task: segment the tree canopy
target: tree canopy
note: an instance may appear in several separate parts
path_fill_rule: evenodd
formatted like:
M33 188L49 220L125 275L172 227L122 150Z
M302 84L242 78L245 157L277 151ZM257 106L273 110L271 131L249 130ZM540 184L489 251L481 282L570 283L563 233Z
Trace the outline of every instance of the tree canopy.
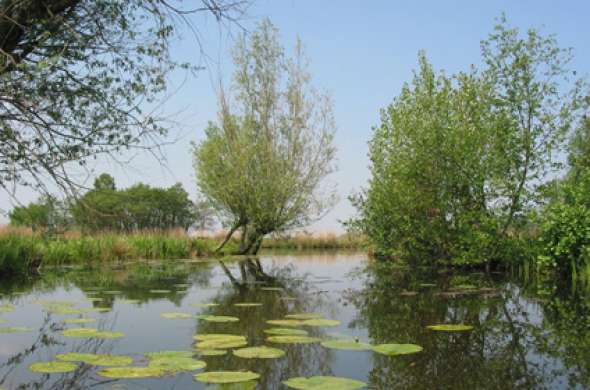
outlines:
M207 127L205 140L194 146L194 164L199 190L217 211L229 228L228 239L239 229L241 234L241 253L256 253L265 235L305 225L322 214L331 201L331 192L322 185L322 181L334 168L333 160L335 151L332 141L335 127L330 99L312 88L301 43L297 42L292 58L288 57L279 43L277 29L267 20L262 22L257 30L239 40L234 51L235 70L232 87L233 95L221 93L219 120Z

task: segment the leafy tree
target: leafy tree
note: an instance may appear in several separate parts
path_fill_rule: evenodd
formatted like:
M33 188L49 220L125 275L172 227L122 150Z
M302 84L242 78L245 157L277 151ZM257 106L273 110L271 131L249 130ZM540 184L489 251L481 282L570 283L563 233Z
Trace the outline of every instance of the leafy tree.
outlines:
M140 183L126 189L116 190L114 180L109 174L102 174L96 179L94 189L89 191L73 204L72 211L76 224L84 230L93 231L117 231L130 232L139 230L152 229L164 230L176 228L187 229L195 223L197 217L195 206L189 198L187 193L179 183L167 188L155 188Z
M10 225L15 226L30 227L34 232L41 231L45 233L53 233L65 230L70 224L70 217L67 208L64 203L51 196L42 196L36 202L32 202L25 206L17 206L9 213Z
M269 21L264 21L252 34L239 40L234 51L235 72L234 76L235 106L221 94L219 122L209 124L206 130L206 139L194 147L194 162L199 190L221 216L230 230L223 244L239 229L241 234L240 253L257 253L264 235L306 225L324 211L332 198L322 193L321 181L333 170L334 147L332 143L334 127L331 102L327 97L318 93L311 87L301 43L297 42L293 57L288 59L278 41L278 31Z
M130 148L150 148L158 145L167 131L156 114L142 110L156 100L165 87L166 74L173 69L190 67L176 62L169 56L169 41L183 24L195 28L189 16L202 11L210 12L220 21L232 21L244 10L245 2L240 0L202 0L190 8L183 8L183 1L145 0L0 0L0 133L0 187L6 188L15 184L29 186L47 192L45 185L47 178L63 190L76 189L76 183L68 173L73 166L81 166L100 155L110 156Z
M419 58L420 67L411 84L407 84L391 105L381 112L381 125L375 128L370 144L371 178L367 190L351 198L361 215L348 225L366 232L381 255L399 257L416 262L444 261L459 265L487 264L509 260L518 254L525 255L526 241L521 239L527 213L539 198L539 184L544 182L549 172L560 167L554 156L562 147L567 133L578 117L580 83L576 82L564 95L568 73L569 51L560 49L552 37L541 37L536 30L529 30L524 38L502 19L488 39L482 42L483 69L450 76L435 73L422 53Z

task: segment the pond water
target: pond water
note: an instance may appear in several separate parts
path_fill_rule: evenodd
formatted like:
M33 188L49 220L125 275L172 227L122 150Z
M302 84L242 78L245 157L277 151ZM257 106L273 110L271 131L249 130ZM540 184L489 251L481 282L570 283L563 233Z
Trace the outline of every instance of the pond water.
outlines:
M530 280L519 274L452 273L428 269L415 270L387 267L369 267L365 254L330 254L264 255L257 259L234 261L185 261L158 263L135 262L106 268L45 270L41 276L1 282L0 294L0 389L289 389L282 382L294 377L333 376L363 381L368 389L497 389L588 388L590 384L590 314L588 296L582 288ZM145 354L165 350L190 351L207 367L145 378L121 379L104 376L105 367L76 362L68 373L40 373L29 370L33 363L56 361L56 356L68 352L124 355L133 358L132 366L144 366L153 363ZM275 358L243 358L233 354L238 347L228 348L224 355L206 356L195 345L195 336L220 333L246 336L248 346L269 346L286 352ZM357 344L410 343L424 348L421 352L394 356L383 355L372 350L344 350L325 347L320 341L345 339ZM196 373L230 370L255 372L261 376L256 380L234 385L211 385L195 380ZM281 344L267 341L269 328L298 329L307 333L309 344ZM300 317L288 326L267 324L268 320L283 320L291 313L306 313L329 320L303 324ZM431 330L428 326L439 324L465 324L474 329L455 332ZM92 328L101 333L68 338L67 329ZM71 319L82 319L94 322L73 324ZM239 320L220 323L230 316Z

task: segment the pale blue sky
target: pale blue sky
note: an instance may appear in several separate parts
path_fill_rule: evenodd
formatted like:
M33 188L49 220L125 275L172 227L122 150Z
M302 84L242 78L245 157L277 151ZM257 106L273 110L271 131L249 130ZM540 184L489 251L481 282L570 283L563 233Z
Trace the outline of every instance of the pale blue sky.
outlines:
M444 69L449 73L466 69L472 64L480 64L479 43L492 29L496 17L505 12L510 23L523 29L536 27L547 33L555 33L561 46L574 48L575 57L573 66L583 75L590 71L590 47L587 42L590 37L590 1L509 0L499 1L437 1L356 1L340 0L336 1L256 0L249 10L249 16L242 24L250 30L260 18L268 17L280 30L284 47L291 48L297 35L303 40L311 63L311 71L315 85L330 92L333 97L338 128L335 141L338 148L338 171L329 179L337 184L340 201L329 214L313 226L313 230L341 230L338 219L345 219L354 213L346 197L364 186L368 178L367 142L371 134L371 127L379 123L379 110L389 104L398 93L403 83L411 79L419 49L424 51L437 69ZM215 88L219 75L228 83L231 76L231 59L229 55L232 39L225 30L219 30L213 21L198 19L203 47L210 59L203 63L207 69L187 81L165 104L165 113L173 115L176 122L173 133L183 135L174 145L167 147L168 169L161 168L156 161L147 156L140 156L127 168L109 164L100 165L97 170L113 170L120 187L140 181L156 185L170 185L179 180L192 195L196 192L190 152L190 142L200 140L207 122L216 118L216 101ZM187 33L173 44L173 52L177 58L192 62L203 62L192 36ZM183 74L172 77L173 90L180 86ZM35 198L30 191L21 191L20 200ZM0 204L5 209L9 207L8 198L2 193Z

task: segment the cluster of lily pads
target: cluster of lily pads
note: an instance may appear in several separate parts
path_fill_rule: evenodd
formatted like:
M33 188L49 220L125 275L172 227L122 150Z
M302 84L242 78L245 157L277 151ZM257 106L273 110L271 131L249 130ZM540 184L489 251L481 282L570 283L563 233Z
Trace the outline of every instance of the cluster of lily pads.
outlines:
M163 351L146 353L139 361L147 361L147 365L133 365L137 362L130 356L103 354L79 353L74 352L56 355L55 361L33 363L28 367L32 372L49 373L64 373L74 371L83 364L99 367L97 374L102 377L115 379L130 378L161 377L204 369L207 365L205 361L196 359L195 355L202 357L224 355L230 350L234 357L246 359L280 359L286 354L283 349L262 345L249 347L247 338L241 335L220 333L194 335L195 351ZM291 313L280 319L276 319L265 321L270 327L264 330L267 344L305 344L318 343L325 348L356 351L372 351L381 355L394 356L420 353L424 348L415 344L402 344L388 343L374 345L338 335L327 338L312 337L304 327L335 327L341 323L336 320L323 318L322 314L312 313ZM360 381L347 378L328 376L293 377L281 382L289 388L305 390L309 389L322 390L336 389L351 390L363 388L367 385ZM250 371L212 371L194 374L195 381L214 384L253 383L253 389L260 374ZM43 306L46 311L60 315L84 315L88 313L106 311L100 308L76 308L74 302L60 301L35 301ZM125 337L123 333L82 327L64 329L61 333L64 337L109 339ZM195 314L183 312L167 312L160 315L166 319L196 319L212 322L237 322L240 318L222 315ZM430 330L445 332L466 331L473 330L471 326L463 324L439 324L426 327ZM85 324L96 322L95 318L82 316L78 318L68 318L62 321L67 324ZM28 328L0 328L0 334L33 330ZM241 302L233 305L245 308L262 306L260 302ZM13 312L15 308L12 304L0 304L0 313ZM209 308L219 305L215 303L199 303L192 306L199 308ZM154 293L163 293L169 290L153 290ZM91 298L90 301L97 301L101 298Z

